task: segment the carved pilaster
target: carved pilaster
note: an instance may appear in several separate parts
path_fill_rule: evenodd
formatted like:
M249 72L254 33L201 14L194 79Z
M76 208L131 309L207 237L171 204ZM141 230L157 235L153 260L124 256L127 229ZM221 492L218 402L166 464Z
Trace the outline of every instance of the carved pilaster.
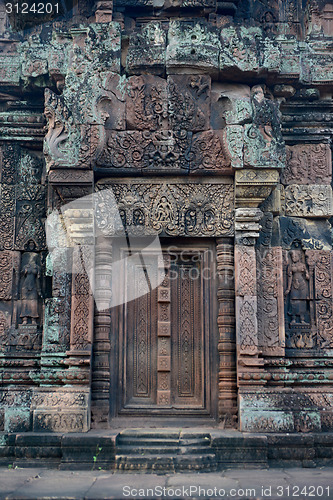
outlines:
M262 380L258 382L261 373L263 369L263 359L259 359L259 345L257 315L257 279L256 268L255 241L259 234L260 227L258 223L261 217L262 213L259 209L253 208L238 208L235 214L236 243L235 250L235 280L236 302L236 328L237 350L237 360L238 386L251 383L262 384ZM249 373L256 374L256 377L249 376ZM252 378L252 382L248 381Z
M107 426L109 412L110 368L110 337L111 317L110 312L111 290L112 250L110 243L103 237L99 237L96 242L95 253L95 299L98 306L95 312L94 327L93 361L92 380L92 427L101 426Z
M236 368L235 316L234 299L234 248L231 240L225 239L218 239L216 248L217 254L218 290L217 294L219 306L218 317L217 319L219 332L218 346L219 356L219 394L218 411L219 419L224 423L225 427L234 427L237 422L237 391Z
M89 279L85 263L92 259L92 249L88 246L81 245L73 248L73 270L72 293L72 305L70 345L71 355L76 351L80 351L82 355L89 353L92 342L92 328L93 306L93 299L89 283Z

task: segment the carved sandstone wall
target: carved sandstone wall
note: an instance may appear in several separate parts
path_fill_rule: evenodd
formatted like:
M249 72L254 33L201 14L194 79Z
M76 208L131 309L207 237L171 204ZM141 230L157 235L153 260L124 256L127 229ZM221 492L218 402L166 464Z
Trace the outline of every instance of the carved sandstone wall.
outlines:
M254 432L332 431L333 341L332 187L332 90L333 76L332 31L332 4L323 0L269 1L164 0L110 0L101 2L80 1L73 16L39 24L32 16L23 32L20 19L0 11L0 430L7 432L37 430L76 432L109 425L111 368L110 363L112 313L110 307L112 250L106 241L115 231L109 214L93 204L91 195L106 187L114 192L125 229L139 235L154 231L166 238L210 238L216 246L217 275L218 379L218 420L226 426ZM48 214L61 208L69 239L56 239L60 226L53 226L48 241L62 263L54 268L46 243L44 223ZM96 298L105 302L103 311L95 311L91 287L83 262L92 262ZM85 197L74 211L66 204Z

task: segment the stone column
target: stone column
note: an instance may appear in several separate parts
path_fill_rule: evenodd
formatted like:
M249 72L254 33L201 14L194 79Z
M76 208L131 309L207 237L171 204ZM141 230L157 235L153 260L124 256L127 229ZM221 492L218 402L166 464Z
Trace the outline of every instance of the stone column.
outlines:
M110 382L110 350L111 346L110 339L111 317L110 311L111 293L112 247L110 242L105 237L101 236L96 239L95 256L95 289L94 293L96 304L94 324L93 364L92 373L92 427L107 427L109 414Z
M218 239L216 248L217 254L218 290L217 294L219 306L217 322L219 331L218 349L219 355L219 391L218 412L219 418L225 427L235 427L237 422L237 390L236 367L236 350L235 327L235 309L234 304L235 300L234 281L234 248L232 239Z

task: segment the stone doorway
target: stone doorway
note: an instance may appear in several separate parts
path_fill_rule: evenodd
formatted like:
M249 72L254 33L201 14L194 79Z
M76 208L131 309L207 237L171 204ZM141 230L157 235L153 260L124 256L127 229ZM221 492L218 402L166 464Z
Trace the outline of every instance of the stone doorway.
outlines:
M183 243L171 244L169 241L163 245L163 260L155 263L157 272L166 274L160 286L139 297L113 309L112 313L111 344L115 346L111 353L110 366L114 368L111 372L110 414L114 425L119 425L122 419L133 419L150 426L152 419L161 422L164 418L169 423L177 423L178 418L188 418L192 421L207 419L211 422L217 417L217 368L218 356L216 331L217 327L217 318L215 272L215 247L210 242L193 244ZM123 282L132 288L141 286L142 274L140 264L131 262L126 257L127 248L117 249L120 260L125 263L121 271L125 276ZM126 278L126 274L134 278L130 280ZM114 287L120 286L114 281Z

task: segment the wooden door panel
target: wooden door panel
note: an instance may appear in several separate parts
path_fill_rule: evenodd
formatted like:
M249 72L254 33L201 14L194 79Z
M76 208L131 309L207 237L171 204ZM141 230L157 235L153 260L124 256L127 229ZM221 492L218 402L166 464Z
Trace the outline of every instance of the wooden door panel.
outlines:
M156 325L157 321L156 316L156 289L144 295L140 296L140 291L146 289L147 285L146 273L141 264L128 260L126 272L129 278L125 281L128 287L135 287L138 298L125 304L124 308L125 330L124 356L125 376L125 399L124 403L125 407L129 407L156 404Z
M209 295L205 296L207 284L203 279L202 269L205 263L204 250L196 251L191 249L187 256L182 250L173 254L173 258L164 253L164 261L166 276L159 287L123 305L119 325L120 329L119 358L120 400L119 415L130 413L132 415L150 412L155 415L205 412L209 411L210 378L209 373L209 311L206 300ZM147 282L140 261L132 262L128 259L124 271L128 290L138 290L147 288ZM159 273L161 264L156 255L155 272ZM153 271L149 269L148 276Z
M172 400L175 406L204 407L203 390L203 375L204 363L203 350L204 346L202 316L203 318L201 286L200 262L190 263L179 261L172 266L172 270L178 274L178 279L172 282L172 339Z

